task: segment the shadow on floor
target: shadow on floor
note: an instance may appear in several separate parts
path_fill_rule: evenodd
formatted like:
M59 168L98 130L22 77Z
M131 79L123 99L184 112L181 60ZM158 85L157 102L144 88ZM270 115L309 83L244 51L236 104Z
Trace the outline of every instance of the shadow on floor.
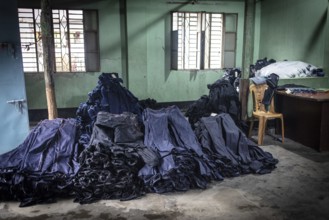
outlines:
M263 145L276 145L280 146L285 149L296 154L312 161L322 163L329 162L329 151L320 152L315 149L306 146L285 137L285 140L283 144L281 141L281 137L280 135L272 134L266 134L264 138ZM257 131L253 131L253 133L251 139L252 140L257 144Z

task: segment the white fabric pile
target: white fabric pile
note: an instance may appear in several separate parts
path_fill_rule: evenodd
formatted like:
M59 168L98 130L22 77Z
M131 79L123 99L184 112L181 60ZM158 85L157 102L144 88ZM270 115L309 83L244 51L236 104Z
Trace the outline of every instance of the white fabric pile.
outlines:
M317 75L314 75L315 70L318 69L316 66L300 61L279 61L266 66L256 72L255 76L259 76L266 77L270 75L272 73L279 75L280 79L289 78L311 77Z

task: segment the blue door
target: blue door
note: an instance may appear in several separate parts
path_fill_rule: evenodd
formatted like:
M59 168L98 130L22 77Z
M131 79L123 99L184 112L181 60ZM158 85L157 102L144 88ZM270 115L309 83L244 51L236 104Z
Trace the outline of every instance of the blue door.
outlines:
M17 8L17 0L13 0L9 1L0 1L0 79L0 155L10 150L15 148L22 143L28 134L29 130L28 110L27 106L25 84L22 62L19 31Z

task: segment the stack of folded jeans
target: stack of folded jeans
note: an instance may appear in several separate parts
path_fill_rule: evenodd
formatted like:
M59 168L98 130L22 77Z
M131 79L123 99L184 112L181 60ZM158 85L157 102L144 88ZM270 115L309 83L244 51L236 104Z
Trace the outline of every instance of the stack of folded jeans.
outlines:
M122 85L122 80L117 73L102 73L99 77L98 85L88 94L89 98L85 103L81 103L77 111L77 119L79 126L79 137L80 135L79 143L86 147L89 143L92 132L93 126L96 120L97 114L99 111L103 111L112 113L116 114L120 114L124 112L131 112L138 115L140 121L141 123L141 116L143 109L139 103L139 100L127 89Z
M138 124L137 116L131 113L113 114L106 112L98 112L97 119L94 125L93 132L89 145L80 155L79 160L81 167L73 181L73 188L76 197L74 201L82 203L90 203L102 199L114 199L127 200L139 197L145 193L143 181L138 176L139 170L146 164L152 166L156 166L160 160L156 152L147 149L143 144L143 134Z
M75 119L62 119L58 118L53 120L45 120L39 123L30 133L23 143L13 150L4 154L0 155L0 199L14 199L20 201L21 207L39 203L52 202L56 201L57 196L69 194L70 188L70 179L75 175L79 168L78 157L81 151L77 143L76 136L77 125Z
M231 177L251 173L263 174L271 172L276 167L275 165L279 162L269 153L265 152L251 141L235 124L230 115L224 113L214 116L201 118L196 126L195 133L202 147L203 152L210 158L210 160L215 162L217 169L221 172L224 177Z
M222 180L222 177L218 170L212 169L213 164L202 151L201 147L196 138L191 127L179 109L175 105L167 108L157 110L145 109L143 115L143 120L145 128L145 133L144 144L149 148L158 151L161 157L161 162L158 166L152 167L146 164L139 172L139 176L143 179L148 191L161 193L175 191L184 191L193 188L205 188L211 179Z

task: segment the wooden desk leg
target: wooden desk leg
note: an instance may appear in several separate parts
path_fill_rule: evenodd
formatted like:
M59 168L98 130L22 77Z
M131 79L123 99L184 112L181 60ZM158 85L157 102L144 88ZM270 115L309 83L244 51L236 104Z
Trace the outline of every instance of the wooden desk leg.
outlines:
M321 119L320 138L320 143L319 150L322 151L329 151L329 113L329 102L326 102L322 104L321 115Z

